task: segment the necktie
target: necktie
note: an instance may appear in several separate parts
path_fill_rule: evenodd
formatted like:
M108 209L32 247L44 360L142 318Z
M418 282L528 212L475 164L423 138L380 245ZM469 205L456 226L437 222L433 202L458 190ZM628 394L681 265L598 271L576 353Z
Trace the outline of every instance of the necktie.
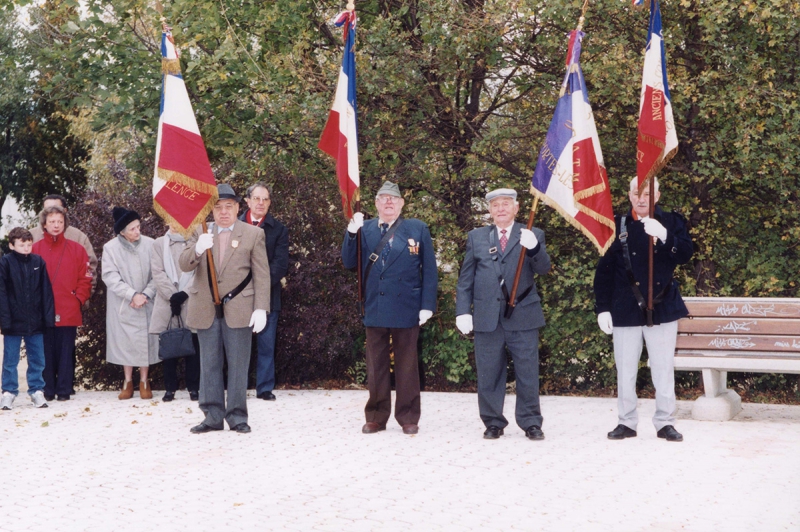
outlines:
M391 238L385 245L381 252L381 255L380 255L382 267L384 267L389 254L391 250ZM388 231L389 225L388 223L382 223L381 226L381 237L385 236L386 232Z
M219 259L220 265L223 263L227 249L230 243L231 231L222 230L218 235L219 241Z
M258 221L254 221L251 223L255 226L258 226L259 224L259 222Z
M501 232L501 237L499 243L500 241L501 252L504 252L508 242L508 239L506 235L506 229L502 229Z

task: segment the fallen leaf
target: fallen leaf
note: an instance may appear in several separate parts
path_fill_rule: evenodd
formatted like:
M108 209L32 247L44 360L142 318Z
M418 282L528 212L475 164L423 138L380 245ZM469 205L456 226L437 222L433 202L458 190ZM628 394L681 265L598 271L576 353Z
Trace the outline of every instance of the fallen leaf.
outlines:
M152 412L148 412L147 411L146 416L152 416Z
M234 503L234 505L233 503L234 507L242 506L244 504L242 503Z
M57 418L65 417L67 416L67 412L61 412L53 414L55 415L53 416Z
M89 407L85 407L84 410L84 412L89 412L90 410L90 408Z
M135 420L134 420L130 423L132 424L136 424L139 422Z
M49 422L47 421L43 421L45 422L42 422L41 426L43 427L47 427L49 426Z
M192 413L192 409L191 408L187 408L186 411L186 413L190 413L190 414Z

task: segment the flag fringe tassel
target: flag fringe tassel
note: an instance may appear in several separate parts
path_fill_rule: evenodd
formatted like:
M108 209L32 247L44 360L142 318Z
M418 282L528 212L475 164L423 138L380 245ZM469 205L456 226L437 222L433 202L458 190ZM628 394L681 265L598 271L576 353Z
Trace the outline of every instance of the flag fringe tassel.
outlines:
M153 202L154 209L167 225L171 226L186 239L189 239L197 226L203 222L211 212L216 202L209 201L207 205L200 211L191 223L188 228L185 227L179 222L163 207L155 200Z
M599 251L602 257L614 241L613 237L606 242L601 244L595 236L570 215L557 203L549 198L546 194L542 193L532 186L530 191L542 201L555 210L571 225L582 233L592 242ZM602 224L611 228L616 233L616 226L613 219L611 220L579 204L578 209Z
M667 153L665 153L664 157L650 169L645 178L641 183L638 192L639 196L644 191L645 187L649 186L649 180L653 177L664 168L667 164L677 153L678 148L677 146L671 150Z
M162 73L166 75L181 75L181 71L179 59L172 59L162 58Z

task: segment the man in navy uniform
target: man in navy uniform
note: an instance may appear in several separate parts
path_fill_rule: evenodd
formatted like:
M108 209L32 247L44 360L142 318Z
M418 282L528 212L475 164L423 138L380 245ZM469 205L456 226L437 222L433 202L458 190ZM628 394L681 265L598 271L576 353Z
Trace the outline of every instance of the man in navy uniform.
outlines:
M622 216L616 216L617 238L599 262L595 273L594 288L599 327L607 334L613 334L613 340L618 390L618 426L608 434L608 439L617 440L635 437L638 422L636 384L639 362L644 342L646 342L652 378L656 393L656 410L653 420L658 436L672 442L680 442L684 437L674 428L676 401L674 387L674 353L676 344L678 320L689 314L673 276L676 267L689 261L693 253L693 245L683 217L675 212L667 213L656 206L653 218L649 217L649 186L638 194L638 182L635 177L631 182L629 196L633 208ZM653 283L654 302L653 327L647 327L645 311L648 288L648 238L654 240ZM654 183L655 203L661 198L657 179Z
M269 264L271 285L270 290L270 309L266 326L257 336L256 391L258 398L269 401L277 400L273 392L275 384L275 350L278 318L281 308L281 281L288 271L289 251L288 229L269 212L272 202L272 191L266 183L258 182L248 187L245 199L249 209L238 218L242 221L263 229L264 233Z
M387 181L382 186L374 199L379 217L364 221L362 213L356 213L348 226L342 248L342 258L345 268L354 268L358 265L356 232L361 229L362 258L360 266L364 277L365 309L363 321L366 327L366 358L369 399L365 408L366 422L361 431L368 434L384 430L391 413L390 350L394 352L394 365L396 392L395 418L402 428L404 434L416 434L421 411L417 343L420 328L432 315L436 307L438 278L435 254L429 230L426 224L416 219L405 219L400 216L404 203L397 184Z
M539 363L538 350L539 330L545 323L533 274L542 275L550 271L551 263L546 250L544 232L537 228L530 230L514 220L520 208L514 189L496 189L486 195L493 224L473 230L468 234L467 247L457 286L456 325L464 335L475 329L474 346L478 376L478 396L480 416L486 427L484 439L497 439L503 434L508 422L503 413L507 373L507 349L512 355L516 377L516 402L515 417L518 425L530 440L544 440L539 396ZM510 315L505 314L520 255L524 252L524 259L516 299L516 305Z

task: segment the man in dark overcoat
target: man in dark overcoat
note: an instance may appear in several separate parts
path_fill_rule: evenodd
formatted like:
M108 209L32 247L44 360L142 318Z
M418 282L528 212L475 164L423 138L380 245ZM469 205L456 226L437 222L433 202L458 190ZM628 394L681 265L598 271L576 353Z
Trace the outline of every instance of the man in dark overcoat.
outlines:
M264 231L271 279L270 296L270 309L266 326L257 336L256 391L258 398L269 401L277 400L273 392L275 384L275 351L278 319L281 308L281 296L282 280L288 271L289 251L288 229L269 212L272 202L272 190L266 183L258 182L248 187L245 200L249 208L238 218L242 221L260 228Z
M649 187L645 186L639 194L638 180L634 178L630 184L629 197L632 207L626 214L616 216L616 239L599 262L595 273L594 286L598 324L606 334L613 334L614 355L617 372L618 400L618 426L608 434L608 438L614 440L636 437L638 420L636 386L639 362L643 346L646 341L652 379L656 392L656 411L653 418L658 437L673 442L682 441L683 437L674 427L676 402L674 386L674 355L677 338L678 320L689 314L681 297L674 273L677 266L688 262L693 254L693 245L683 217L675 212L668 213L656 206L653 217L649 217ZM653 326L647 327L645 310L648 293L648 238L654 241ZM661 198L657 179L654 183L655 203Z
M516 422L530 440L544 439L539 398L539 363L538 350L539 330L545 323L534 278L535 274L542 275L550 271L551 263L546 250L544 232L536 227L531 230L514 220L520 208L514 189L496 189L486 195L493 224L472 230L468 235L466 252L457 284L456 325L464 335L475 329L474 345L478 378L478 399L480 416L486 428L483 438L494 439L501 437L508 422L503 413L507 373L507 348L513 358L516 381ZM516 298L516 306L509 316L506 309L521 252L525 255Z
M342 260L346 268L360 267L364 276L365 308L363 321L366 327L366 358L369 399L365 408L366 423L362 427L362 433L373 433L384 430L391 413L390 352L394 352L394 367L396 391L395 418L406 434L417 434L421 411L417 345L420 328L432 315L436 308L438 276L435 254L428 226L420 220L400 217L404 203L397 184L387 181L382 186L374 199L379 217L364 221L362 213L357 213L349 223L342 247ZM359 266L357 258L357 232L361 228L362 261Z

